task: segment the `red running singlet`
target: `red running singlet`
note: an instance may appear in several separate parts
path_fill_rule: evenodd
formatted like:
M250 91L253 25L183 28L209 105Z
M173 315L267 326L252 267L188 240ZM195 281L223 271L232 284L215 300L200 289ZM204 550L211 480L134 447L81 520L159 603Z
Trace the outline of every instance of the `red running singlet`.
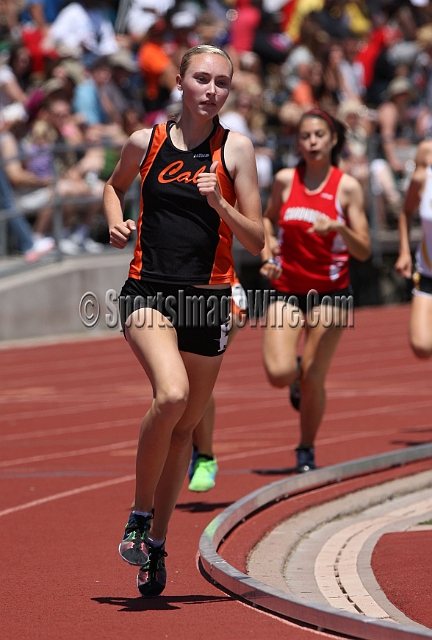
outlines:
M337 191L343 172L333 166L328 179L319 190L311 193L307 191L303 180L305 167L295 168L290 194L281 207L279 217L279 245L282 253L277 257L283 272L279 278L271 281L271 286L283 292L297 294L306 294L313 288L320 294L346 288L349 284L349 273L348 269L349 255L344 241L339 233L332 232L324 236L307 232L319 216L326 216L334 220L347 221L337 198Z

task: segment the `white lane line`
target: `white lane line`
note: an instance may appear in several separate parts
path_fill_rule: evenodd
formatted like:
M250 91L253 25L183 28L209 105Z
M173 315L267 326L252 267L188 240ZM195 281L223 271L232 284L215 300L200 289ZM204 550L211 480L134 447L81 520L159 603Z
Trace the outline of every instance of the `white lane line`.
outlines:
M4 461L0 463L0 468L11 467L34 462L65 458L96 453L130 447L137 444L137 439L102 446L56 453L34 456L12 460Z
M96 423L90 423L87 425L82 425L69 427L50 429L42 429L34 431L30 431L19 433L12 433L4 436L0 436L0 442L10 442L22 440L27 440L31 438L36 438L47 437L51 438L55 436L82 432L112 428L118 428L130 425L134 421L133 417L128 419L124 419L112 421L108 421L95 424Z
M314 573L317 584L322 594L333 607L351 612L355 610L368 616L383 619L389 619L389 614L382 609L373 599L363 585L357 569L359 555L368 538L376 532L394 522L413 517L418 517L432 510L432 497L392 511L384 515L362 521L346 527L331 536L323 546L315 559Z
M0 468L8 468L34 462L39 462L77 456L116 450L126 448L136 447L138 439L134 439L102 446L41 455L21 458L0 462ZM222 435L225 433L236 436L245 432L250 434L258 429L259 433L287 427L297 424L298 418L290 420L277 421L265 424L258 424L253 427L246 425L231 428L217 429L215 436L215 443L226 442ZM366 439L373 437L395 434L394 428L379 431L375 430L332 437L318 439L317 444L321 445ZM220 462L251 457L272 453L293 450L293 444L288 444L265 449L261 448L244 452L217 456ZM423 425L415 425L411 430L427 428L429 424ZM75 430L85 430L79 428ZM113 426L121 426L116 424Z
M42 505L43 504L57 500L91 491L100 489L130 481L135 480L135 474L124 476L110 480L85 486L75 489L55 494L36 500L0 511L0 517L12 514L22 510Z

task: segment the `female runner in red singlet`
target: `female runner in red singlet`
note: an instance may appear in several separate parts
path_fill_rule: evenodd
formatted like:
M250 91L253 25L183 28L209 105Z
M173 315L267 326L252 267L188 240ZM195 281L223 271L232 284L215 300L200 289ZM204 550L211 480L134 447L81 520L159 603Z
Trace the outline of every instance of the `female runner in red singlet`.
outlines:
M325 112L317 109L304 113L298 125L297 146L301 161L298 167L282 169L276 175L264 219L266 244L262 254L261 274L270 280L272 292L267 313L263 345L264 365L270 383L277 387L290 386L290 398L294 407L300 411L300 442L297 448L297 472L304 472L315 468L314 443L325 409L325 379L343 329L346 324L351 298L348 264L350 254L359 260L366 260L370 254L370 240L361 187L357 180L337 169L337 159L344 142L344 127ZM298 357L298 349L304 327L305 339L302 357Z
M110 233L110 244L118 248L124 248L136 223L123 219L124 195L137 175L141 175L141 210L137 226L137 238L128 278L119 297L120 311L126 339L153 386L154 399L143 420L137 449L135 501L119 549L121 557L130 564L140 566L137 582L140 593L145 597L159 595L166 586L165 541L169 522L187 471L192 451L192 433L208 403L219 371L228 336L231 283L234 271L231 247L233 234L246 249L257 256L264 246L264 234L253 146L247 137L221 128L217 115L229 95L233 69L229 56L220 48L201 44L185 53L177 77L177 87L183 94L182 114L178 121L160 124L133 133L124 146L120 160L105 188L104 202ZM188 315L188 305L198 311Z

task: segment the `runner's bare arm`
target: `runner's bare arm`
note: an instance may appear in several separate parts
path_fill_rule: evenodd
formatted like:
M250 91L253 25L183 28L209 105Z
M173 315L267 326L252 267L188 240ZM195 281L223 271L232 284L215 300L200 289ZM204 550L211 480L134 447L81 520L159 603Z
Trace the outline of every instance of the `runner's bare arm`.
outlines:
M131 220L124 221L123 212L125 194L138 174L141 162L147 150L152 130L144 129L132 134L123 147L121 157L111 176L105 185L103 199L105 216L107 220L110 234L110 244L117 248L125 248L131 233L135 228L135 223Z
M360 261L364 261L369 258L371 249L370 244L370 238L368 222L364 209L364 198L362 189L358 181L351 176L344 174L341 179L338 190L338 199L347 219L348 225L341 219L332 220L325 216L320 216L308 231L310 233L316 233L324 235L333 231L340 233L347 247L349 254Z
M255 158L252 144L249 139L241 134L230 132L228 136L225 148L225 153L227 169L233 177L238 209L232 206L223 198L218 186L215 171L213 164L210 173L203 173L198 177L197 184L201 194L206 195L209 203L230 228L235 236L242 245L255 256L260 252L264 244L264 235L261 204L259 193Z
M261 253L261 257L263 262L272 258L279 254L280 250L276 234L276 228L279 217L280 207L286 199L291 188L293 173L293 169L283 169L276 174L273 184L271 193L268 201L264 215L265 245ZM268 263L263 264L260 271L263 276L273 279L279 276L281 271L280 266L266 262Z
M405 199L404 205L398 219L399 239L399 254L395 266L396 271L406 278L412 277L412 259L409 239L412 222L412 218L418 209L422 193L426 179L426 171L427 167L432 161L432 143L429 141L425 141L419 144L415 160L416 168L412 175Z

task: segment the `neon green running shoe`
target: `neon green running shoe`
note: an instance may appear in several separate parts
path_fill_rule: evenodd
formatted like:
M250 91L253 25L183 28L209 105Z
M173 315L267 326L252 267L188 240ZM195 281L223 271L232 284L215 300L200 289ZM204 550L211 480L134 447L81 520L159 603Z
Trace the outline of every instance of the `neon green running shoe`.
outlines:
M212 461L204 457L198 456L193 475L188 488L192 491L199 492L205 492L215 487L215 478L218 470L218 466L215 457Z

